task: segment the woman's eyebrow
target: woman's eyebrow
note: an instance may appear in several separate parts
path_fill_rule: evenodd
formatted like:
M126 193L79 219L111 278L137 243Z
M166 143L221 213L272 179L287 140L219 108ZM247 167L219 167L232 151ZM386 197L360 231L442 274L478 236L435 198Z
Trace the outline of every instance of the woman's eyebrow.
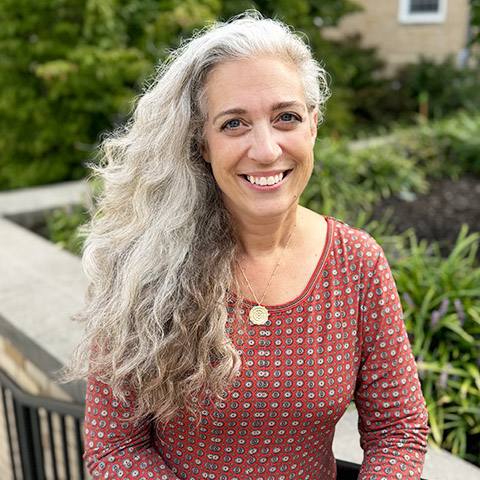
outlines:
M304 104L296 100L292 100L290 101L283 101L275 103L272 107L272 111L295 107L298 108L304 108L305 106Z
M212 123L215 123L217 119L221 117L226 115L239 114L245 114L246 112L247 111L241 108L232 108L220 112L213 118Z
M304 108L304 104L296 100L292 100L288 101L283 101L277 102L272 105L271 111L281 110L282 109L295 107L296 108ZM230 108L220 112L213 118L212 123L214 123L221 117L227 115L238 115L245 114L247 110L240 108Z

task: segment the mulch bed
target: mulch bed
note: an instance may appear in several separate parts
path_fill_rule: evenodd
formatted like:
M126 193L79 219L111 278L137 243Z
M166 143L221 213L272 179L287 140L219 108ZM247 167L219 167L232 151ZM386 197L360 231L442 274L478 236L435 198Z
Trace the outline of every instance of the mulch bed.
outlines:
M443 254L447 254L455 241L462 225L467 223L470 232L480 232L480 177L468 175L457 180L445 179L431 182L431 186L428 193L419 197L412 201L407 201L396 198L391 198L383 202L374 214L374 218L380 220L389 209L394 209L390 221L398 233L413 227L419 238L441 242Z

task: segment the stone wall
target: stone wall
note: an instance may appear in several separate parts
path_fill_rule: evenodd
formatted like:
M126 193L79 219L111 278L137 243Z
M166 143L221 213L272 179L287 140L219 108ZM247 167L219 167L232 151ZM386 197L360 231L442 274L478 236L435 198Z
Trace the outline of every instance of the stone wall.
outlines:
M0 336L0 364L2 369L24 390L29 393L45 396L67 401L72 401L72 396L65 391L62 386L49 376L30 360L6 338Z

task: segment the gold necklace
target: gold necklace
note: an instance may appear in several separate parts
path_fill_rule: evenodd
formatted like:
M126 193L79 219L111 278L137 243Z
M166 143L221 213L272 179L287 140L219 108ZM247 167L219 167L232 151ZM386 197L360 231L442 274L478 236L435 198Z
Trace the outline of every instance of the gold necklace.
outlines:
M265 306L261 305L264 299L272 281L276 273L279 266L281 260L285 252L289 245L295 229L296 225L295 223L294 226L289 236L286 244L280 256L273 272L271 276L260 301L259 302L254 291L247 277L240 264L238 264L241 272L255 300L257 305L252 308L249 313L249 318L252 324L257 325L264 325L268 321L269 315L268 309Z

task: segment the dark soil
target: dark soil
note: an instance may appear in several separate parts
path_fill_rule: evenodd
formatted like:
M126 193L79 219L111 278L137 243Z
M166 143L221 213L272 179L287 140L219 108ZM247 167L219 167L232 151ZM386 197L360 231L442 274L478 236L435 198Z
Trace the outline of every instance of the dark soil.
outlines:
M428 193L419 197L412 201L407 201L396 198L387 199L376 212L374 218L380 220L389 209L394 209L391 218L391 223L397 232L402 232L412 227L414 228L419 238L436 241L442 245L442 251L447 255L458 236L462 224L467 224L470 232L480 232L480 177L472 176L466 176L456 180L446 179L431 181L431 185Z

